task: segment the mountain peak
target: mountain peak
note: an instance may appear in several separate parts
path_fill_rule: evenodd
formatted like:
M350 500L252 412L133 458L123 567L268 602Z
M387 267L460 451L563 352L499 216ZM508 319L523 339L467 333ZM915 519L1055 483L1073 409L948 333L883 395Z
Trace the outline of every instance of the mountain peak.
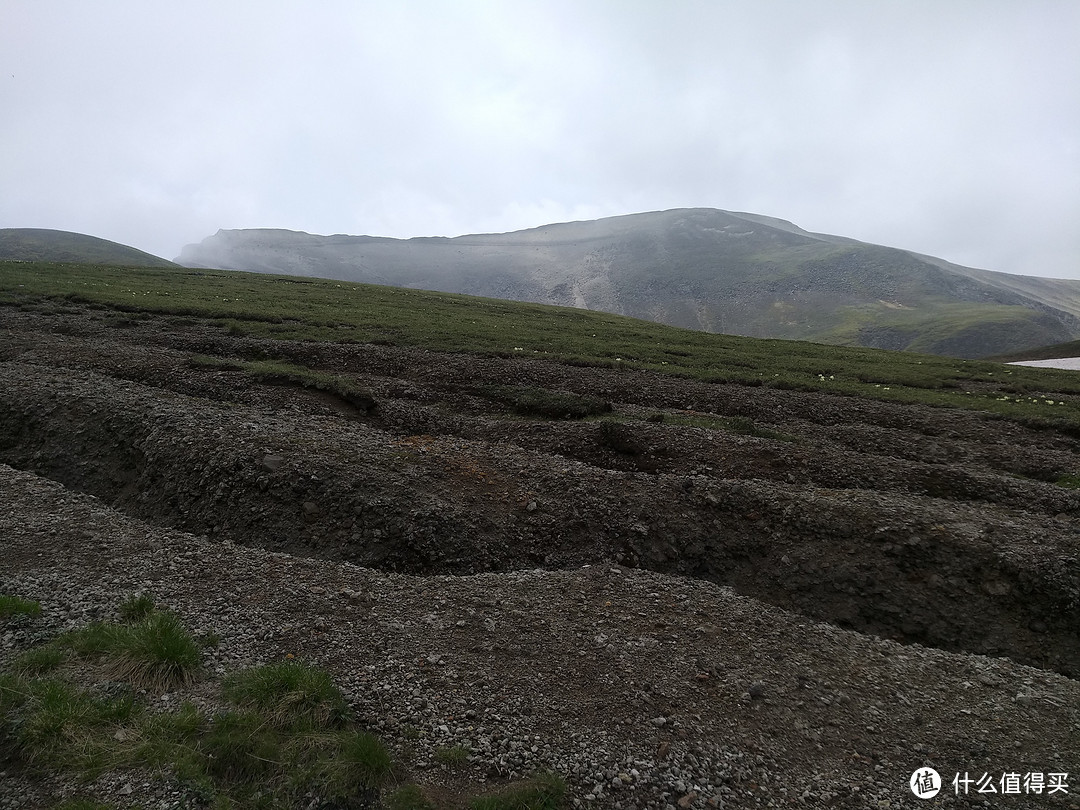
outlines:
M320 236L292 231L261 229L222 232L185 248L178 260L183 265L312 276L585 308L643 318L682 327L747 336L798 339L973 357L1000 354L1080 338L1080 282L1026 278L961 267L911 252L808 231L789 221L764 215L710 208L678 208L580 221L556 223L510 232L404 239L364 236Z

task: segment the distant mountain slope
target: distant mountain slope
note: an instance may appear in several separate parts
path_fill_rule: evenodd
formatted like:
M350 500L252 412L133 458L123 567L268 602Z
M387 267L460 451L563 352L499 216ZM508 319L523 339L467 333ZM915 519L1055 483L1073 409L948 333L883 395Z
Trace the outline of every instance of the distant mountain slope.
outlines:
M1005 353L1080 338L1080 282L1022 277L960 267L938 259L840 237L807 232L789 222L765 216L710 209L677 209L553 225L509 233L402 239L365 236L319 236L283 230L223 230L199 244L186 246L177 261L182 265L314 276L587 308L708 331L750 336L799 339L969 357Z
M0 232L0 260L47 261L158 267L173 267L175 263L128 246L96 237L61 230L26 228L2 228Z
M1005 362L1038 361L1060 359L1068 359L1080 357L1080 340L1064 343L1038 347L999 356L988 358L996 361Z

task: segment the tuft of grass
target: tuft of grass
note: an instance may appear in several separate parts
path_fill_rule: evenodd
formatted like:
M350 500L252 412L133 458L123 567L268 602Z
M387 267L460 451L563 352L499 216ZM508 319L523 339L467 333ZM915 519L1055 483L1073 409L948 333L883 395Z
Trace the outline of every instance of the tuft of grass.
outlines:
M105 658L106 670L113 676L143 687L158 689L188 683L193 680L201 659L200 646L174 614L155 611L150 596L132 596L120 606L119 611L130 623L120 624L98 622L61 635L48 646L61 651L70 651L80 658ZM40 652L45 659L55 653Z
M134 684L150 688L162 689L192 681L199 666L201 657L199 645L174 614L167 613L153 613L136 624L119 628L114 635L108 667L112 674Z
M48 644L43 646L30 649L22 653L13 663L13 668L18 674L34 676L46 674L55 670L68 660L69 651L56 644Z
M224 695L236 705L261 711L273 726L297 731L342 726L348 715L348 707L343 695L326 672L299 661L285 661L235 673L223 683Z
M493 794L475 799L469 805L470 810L556 810L561 806L566 789L565 781L556 774L546 773L536 775L522 782L510 785Z
M129 622L141 620L149 616L154 610L154 605L153 598L148 594L133 594L119 605L119 614L123 620Z
M440 747L434 751L434 760L440 764L449 768L455 768L464 765L468 760L470 752L468 748L460 745Z
M85 627L63 633L54 640L53 644L72 651L78 656L88 658L97 657L112 651L116 648L119 629L117 625L101 622L95 622Z
M1054 482L1059 486L1071 489L1080 489L1080 473L1072 473L1061 476Z
M357 787L364 789L371 789L379 787L387 781L393 772L393 761L383 742L378 738L366 732L346 731L336 735L326 781L340 795L347 795Z
M133 719L139 710L130 697L107 699L97 698L62 681L47 679L23 681L13 688L18 690L19 702L4 713L22 757L36 766L69 766L85 772L99 768L107 758L108 744L112 730Z
M221 642L221 636L215 631L210 630L201 634L196 638L199 645L206 648L217 648Z
M20 615L26 615L31 617L35 617L41 615L41 609L40 605L37 601L24 599L15 595L0 594L0 619L5 621L13 616Z

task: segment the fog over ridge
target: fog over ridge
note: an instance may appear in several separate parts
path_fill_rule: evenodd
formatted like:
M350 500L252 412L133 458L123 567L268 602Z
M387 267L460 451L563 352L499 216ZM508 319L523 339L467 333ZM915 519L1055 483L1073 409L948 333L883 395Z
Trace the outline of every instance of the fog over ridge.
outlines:
M43 227L93 234L164 257L216 230L273 226L318 233L367 233L393 237L505 232L557 222L684 207L766 212L818 231L914 250L968 266L1038 276L1080 277L1080 146L1080 54L1071 39L1080 26L1080 6L1070 0L953 0L946 4L925 0L681 3L668 6L607 0L500 3L465 0L451 5L425 0L405 5L334 0L303 8L277 0L223 4L197 0L176 9L116 0L91 5L65 0L39 4L0 0L0 153L0 227Z

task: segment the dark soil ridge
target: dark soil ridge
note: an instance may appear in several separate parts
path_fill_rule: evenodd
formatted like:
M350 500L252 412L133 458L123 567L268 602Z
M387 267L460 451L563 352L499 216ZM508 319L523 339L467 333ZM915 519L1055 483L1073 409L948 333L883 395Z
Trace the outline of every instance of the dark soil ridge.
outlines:
M569 783L567 807L632 810L798 807L808 810L915 810L929 805L907 788L914 768L934 767L942 776L941 808L987 808L985 794L954 795L951 774L1069 773L1069 792L1001 796L1000 807L1077 810L1074 775L1080 738L1080 682L1005 660L906 646L808 620L703 580L607 565L456 576L410 576L203 539L136 519L50 480L0 465L0 535L5 541L0 590L41 601L41 617L7 625L0 637L0 668L57 632L116 617L116 607L134 592L149 593L197 634L211 634L220 642L204 652L204 673L226 673L292 656L326 669L342 688L360 724L379 734L437 807L458 810L476 795L539 770L554 770ZM0 772L0 808L36 810L79 795L124 808L204 807L206 795L166 773L113 771L90 783L63 772L30 772L9 766ZM189 698L208 708L207 679L146 700L168 712ZM449 745L470 750L469 762L447 769L438 759Z
M209 327L165 328L162 320L136 321L124 330L110 329L90 315L58 318L18 312L6 320L0 367L0 461L50 477L142 519L223 540L397 572L461 574L606 562L707 579L766 602L869 634L951 650L1003 656L1075 677L1080 670L1080 564L1077 559L1080 494L1045 482L1076 468L1076 440L971 412L898 405L817 394L701 384L651 374L385 347L274 342L225 337ZM341 407L327 393L259 384L241 372L200 369L188 363L192 352L247 359L271 357L343 374L372 392L378 408L367 416ZM478 386L508 384L581 394L612 402L614 422L633 446L620 453L602 440L600 423L524 418L475 393ZM760 438L726 431L716 417L748 417L797 441Z

